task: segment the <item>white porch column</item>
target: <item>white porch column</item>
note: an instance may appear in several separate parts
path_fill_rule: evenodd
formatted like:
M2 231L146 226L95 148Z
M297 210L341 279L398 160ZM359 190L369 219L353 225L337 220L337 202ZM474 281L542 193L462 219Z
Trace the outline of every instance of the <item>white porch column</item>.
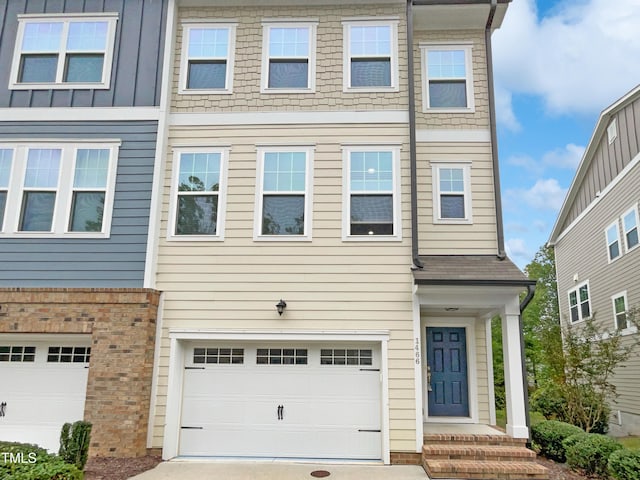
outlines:
M521 351L519 319L520 312L519 307L519 298L516 296L505 305L501 313L502 321L502 331L504 362L504 370L506 397L507 424L506 426L507 434L515 438L528 438L529 434L526 419L524 387L522 372L522 361L524 352Z

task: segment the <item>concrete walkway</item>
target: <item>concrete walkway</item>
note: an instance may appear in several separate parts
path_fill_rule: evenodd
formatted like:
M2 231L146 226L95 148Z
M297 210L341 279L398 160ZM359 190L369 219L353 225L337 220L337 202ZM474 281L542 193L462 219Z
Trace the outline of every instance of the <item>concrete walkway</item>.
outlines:
M330 473L325 480L429 480L423 468L419 466L392 466L361 464L316 464L273 462L180 461L175 460L161 463L153 469L131 478L131 480L281 480L313 480L312 472L322 470Z

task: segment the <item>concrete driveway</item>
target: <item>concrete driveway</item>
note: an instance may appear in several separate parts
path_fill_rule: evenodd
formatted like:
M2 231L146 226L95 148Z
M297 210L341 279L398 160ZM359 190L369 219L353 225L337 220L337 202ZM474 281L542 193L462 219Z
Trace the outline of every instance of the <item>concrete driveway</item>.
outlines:
M207 461L185 461L176 460L162 463L153 469L131 478L130 480L280 480L312 480L316 478L325 478L329 480L426 480L429 479L421 466L392 466L361 464L316 464L273 462L237 462ZM318 471L330 472L328 476L322 477L317 477L310 474Z

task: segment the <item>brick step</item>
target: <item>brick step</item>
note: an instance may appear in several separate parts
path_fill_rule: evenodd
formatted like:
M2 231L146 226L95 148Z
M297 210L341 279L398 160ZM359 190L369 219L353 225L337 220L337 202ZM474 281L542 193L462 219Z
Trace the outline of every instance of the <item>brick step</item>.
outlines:
M491 445L514 446L523 447L526 445L527 439L514 438L507 435L494 434L466 434L444 433L438 433L436 434L425 434L423 437L423 442L425 445L432 444L469 445Z
M477 461L473 460L436 460L424 459L423 464L425 470L430 479L456 479L479 480L491 479L508 480L549 480L549 475L548 470L544 467L534 462Z
M526 448L519 446L497 445L461 445L439 444L430 444L423 446L423 458L427 458L430 460L467 460L490 461L511 461L534 462L536 457L535 452Z

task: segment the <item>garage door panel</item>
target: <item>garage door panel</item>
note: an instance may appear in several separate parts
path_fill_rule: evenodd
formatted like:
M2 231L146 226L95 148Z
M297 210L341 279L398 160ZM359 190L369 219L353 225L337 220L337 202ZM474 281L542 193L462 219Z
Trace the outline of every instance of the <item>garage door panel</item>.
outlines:
M275 349L238 346L244 353L243 363L236 365L222 365L188 366L184 371L184 382L181 424L182 428L180 433L179 454L201 456L237 456L260 457L381 459L382 438L381 429L380 372L369 364L363 369L358 365L326 365L320 363L320 347L289 347L303 350L305 357L298 365L266 364ZM218 347L199 346L200 351L217 351ZM189 365L193 350L186 353L186 361ZM256 357L262 356L262 363L256 364Z

